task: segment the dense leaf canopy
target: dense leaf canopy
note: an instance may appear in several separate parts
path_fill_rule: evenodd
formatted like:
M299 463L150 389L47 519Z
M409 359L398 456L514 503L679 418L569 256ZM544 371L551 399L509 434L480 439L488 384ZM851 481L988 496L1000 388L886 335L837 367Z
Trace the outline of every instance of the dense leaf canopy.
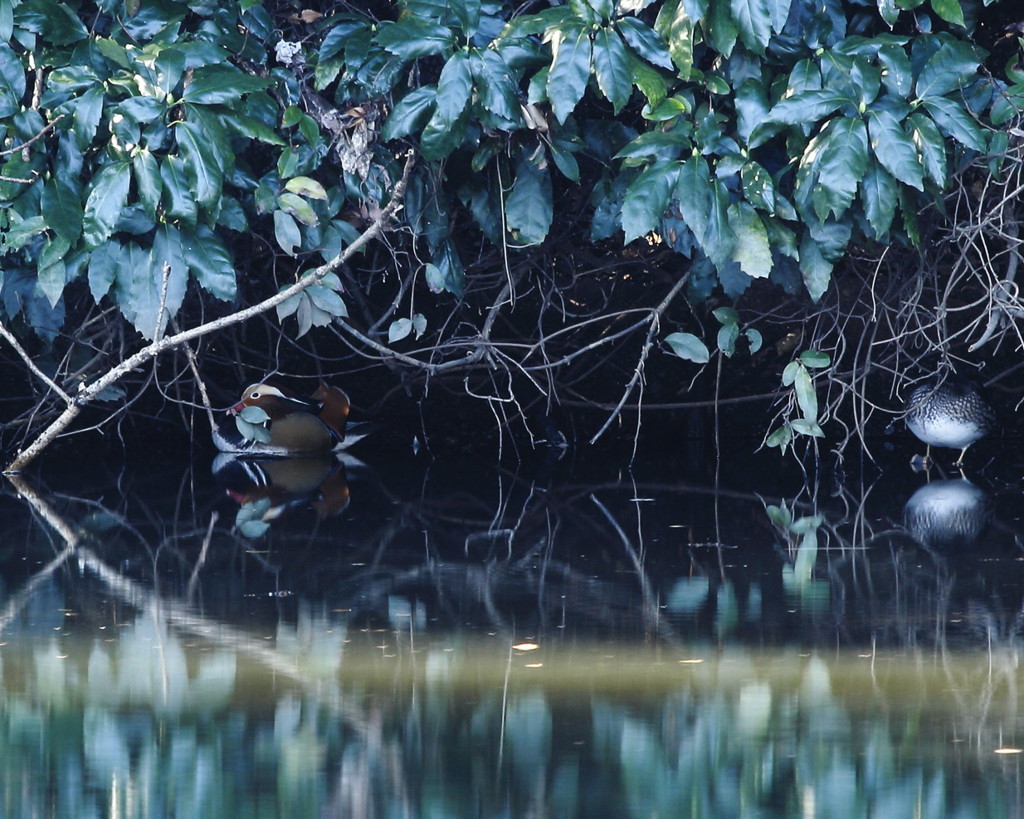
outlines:
M644 308L653 332L677 292L690 307L742 300L757 279L769 281L779 297L821 302L851 252L877 256L888 246L922 247L922 234L956 177L972 163L993 174L1012 145L1024 84L1007 2L788 0L541 0L520 4L491 0L410 0L303 8L277 2L0 0L0 241L3 319L21 336L59 354L49 369L63 378L81 369L80 330L95 318L109 328L111 304L145 340L161 336L171 320L192 320L203 308L225 312L273 292L347 246L387 201L410 149L418 156L399 220L391 225L385 253L370 253L360 274L327 277L277 307L285 334L301 337L315 327L352 326L364 352L379 358L412 337L430 345L398 364L429 368L465 354L466 333L491 343L495 311L514 302L531 270L558 267L551 259L569 248L657 263L683 286L623 301L604 283L605 304L585 314L587 322ZM547 350L559 333L543 316L558 299L561 326L578 319L568 287L537 288L539 318L506 327L509 342L547 351L543 375L523 358L510 367L535 385L596 339L575 334L569 347ZM797 430L820 435L810 369L792 375ZM668 350L697 365L710 360L709 346L692 325L666 338ZM719 320L718 351L730 357L741 334L754 354L762 336L736 315ZM494 369L495 350L471 360ZM395 268L398 282L371 293Z

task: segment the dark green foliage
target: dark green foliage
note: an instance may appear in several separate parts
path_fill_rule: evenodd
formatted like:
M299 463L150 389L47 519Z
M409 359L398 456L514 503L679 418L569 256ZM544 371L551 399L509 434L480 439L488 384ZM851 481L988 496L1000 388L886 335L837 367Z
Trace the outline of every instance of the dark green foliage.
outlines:
M494 0L403 0L393 19L378 20L357 5L297 23L291 7L253 3L63 3L56 0L0 0L0 128L0 240L7 316L47 307L52 315L30 321L44 336L60 323L66 286L80 277L95 300L112 298L140 334L154 336L183 303L189 283L220 300L235 299L238 233L252 230L301 268L333 254L355 234L341 211L386 198L404 141L422 154L403 211L430 291L462 294L465 252L454 222L472 223L492 243L518 248L541 245L558 222L567 186L580 186L590 201L578 240L662 241L691 261L691 298L705 298L717 284L735 298L756 278L799 276L812 299L821 297L850 242L916 242L915 213L942 192L951 166L991 148L1024 99L1024 77L1012 66L1005 81L977 70L985 56L963 24L976 19L981 0L913 2L917 33L908 34L909 11L838 0L588 0L523 6ZM346 313L338 284L288 305L303 331Z

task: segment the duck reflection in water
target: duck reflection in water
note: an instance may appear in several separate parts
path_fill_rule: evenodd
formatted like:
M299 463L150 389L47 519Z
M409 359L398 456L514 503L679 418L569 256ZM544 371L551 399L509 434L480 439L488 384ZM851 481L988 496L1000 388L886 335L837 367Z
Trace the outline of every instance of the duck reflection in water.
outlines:
M222 454L215 458L212 468L213 474L229 496L240 506L236 519L236 527L245 536L259 536L275 521L301 510L312 510L318 519L336 516L346 509L351 498L344 463L329 455L295 458L251 459Z
M903 509L904 524L914 538L927 547L939 550L971 546L977 542L992 517L992 503L987 493L965 478L930 482L919 488L907 501Z

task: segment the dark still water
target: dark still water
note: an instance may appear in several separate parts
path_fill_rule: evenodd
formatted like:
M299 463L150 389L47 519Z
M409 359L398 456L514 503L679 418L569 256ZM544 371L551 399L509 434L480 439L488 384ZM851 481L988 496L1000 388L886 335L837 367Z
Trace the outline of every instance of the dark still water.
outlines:
M0 816L132 817L779 816L1012 816L1024 814L1024 673L1018 664L1024 620L1024 489L1001 441L971 448L968 474L910 471L911 441L878 453L879 463L805 473L792 461L739 441L716 470L710 452L673 441L642 451L629 469L629 446L554 457L530 452L521 466L474 454L433 456L385 441L357 452L363 461L232 462L199 453L147 452L144 460L116 464L101 451L57 450L0 496Z

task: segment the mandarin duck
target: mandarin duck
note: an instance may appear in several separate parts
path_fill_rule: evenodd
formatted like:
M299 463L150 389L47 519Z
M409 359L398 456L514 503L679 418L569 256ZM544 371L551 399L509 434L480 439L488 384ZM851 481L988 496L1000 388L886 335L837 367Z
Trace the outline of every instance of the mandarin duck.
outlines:
M951 376L942 381L932 379L913 390L907 402L906 423L911 432L927 446L924 462L930 461L931 446L960 449L960 455L954 465L961 466L966 452L969 446L992 431L995 426L995 412L975 386L968 382Z
M241 455L276 456L321 454L342 450L365 436L365 432L349 429L348 418L350 403L345 391L322 383L309 399L300 398L275 385L264 383L247 386L239 401L228 410L236 422L219 424L213 430L214 445L222 452ZM248 408L257 408L262 413L254 413Z

